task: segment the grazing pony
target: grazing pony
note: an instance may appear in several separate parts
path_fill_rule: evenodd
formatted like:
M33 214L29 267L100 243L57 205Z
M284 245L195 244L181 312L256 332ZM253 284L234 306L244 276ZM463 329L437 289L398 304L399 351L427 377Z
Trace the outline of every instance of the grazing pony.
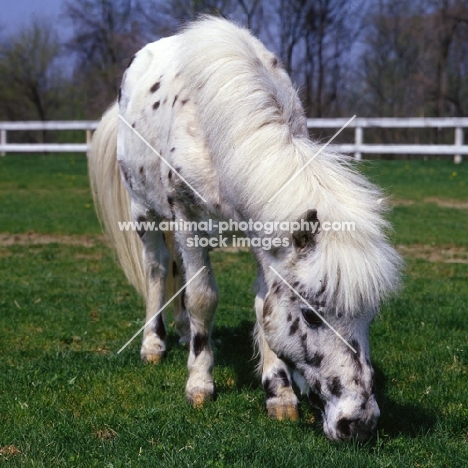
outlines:
M144 46L133 58L123 78L118 100L104 115L95 134L89 158L91 184L96 205L128 278L146 298L148 326L144 330L141 356L145 361L158 362L165 352L165 326L162 314L148 323L165 302L165 280L175 280L179 288L189 281L175 310L175 325L183 341L189 343L187 398L195 407L203 404L214 395L210 333L219 297L208 254L209 247L192 242L195 237L208 238L211 234L198 226L209 219L262 222L309 222L321 229L302 228L293 232L278 228L272 233L247 229L245 235L252 239L252 249L258 263L255 334L268 414L276 419L297 419L299 402L292 386L293 380L322 412L324 432L331 439L367 438L374 431L380 412L374 395L374 373L369 356L369 327L383 300L397 287L401 259L387 240L381 192L354 169L344 156L327 149L317 154L321 146L309 139L304 112L293 84L276 57L246 30L220 18L203 17L176 35ZM188 221L193 228L168 233L140 224L137 232L119 230L119 221L141 222ZM356 228L338 231L323 227L352 222ZM274 239L270 249L253 239Z

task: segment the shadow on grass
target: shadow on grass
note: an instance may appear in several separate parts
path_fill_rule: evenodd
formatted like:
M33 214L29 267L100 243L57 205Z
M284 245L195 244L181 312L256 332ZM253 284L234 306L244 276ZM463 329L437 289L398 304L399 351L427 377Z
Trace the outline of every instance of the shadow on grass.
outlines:
M225 366L233 369L236 377L236 389L240 390L254 386L260 385L260 380L254 370L259 360L254 355L255 351L253 334L254 324L244 319L237 327L215 327L213 335L213 340L215 344L215 366Z
M239 392L244 389L261 388L260 380L255 371L258 359L254 357L253 334L253 324L248 321L243 321L236 327L220 327L214 329L214 341L220 340L220 344L216 345L215 365L228 367L234 370L236 378L236 388ZM387 393L392 384L388 381L383 371L378 367L374 365L377 387L377 400L382 413L377 427L391 437L403 435L414 438L425 434L433 430L438 419L436 414L425 409L421 406L413 403L401 403L393 400ZM301 401L302 413L307 412L314 415L315 423L309 424L304 422L304 428L312 430L318 434L322 433L322 424L320 412L311 406L305 411L306 402Z
M254 372L259 359L254 356L253 322L245 320L235 327L220 326L214 329L213 336L215 359L215 367L226 367L232 369L235 376L235 388L237 392L255 389L261 389L260 377ZM413 438L422 436L433 430L437 421L437 415L426 410L421 406L411 403L401 403L394 400L388 395L393 383L389 382L382 369L374 365L377 388L377 399L381 413L378 429L393 438L402 435ZM304 430L312 431L318 435L323 435L321 413L310 405L303 397L300 404L302 416L300 424ZM177 335L172 333L167 336L168 353L176 349L180 349ZM138 364L138 359L131 355L120 361L122 365L133 365ZM218 387L218 392L227 392L233 390L222 385ZM303 419L315 419L312 424Z
M392 386L381 369L374 365L377 389L376 396L381 412L378 428L382 430L391 437L395 437L402 435L414 438L425 434L433 430L438 419L436 413L428 411L421 406L411 403L403 403L397 402L388 396L388 389Z

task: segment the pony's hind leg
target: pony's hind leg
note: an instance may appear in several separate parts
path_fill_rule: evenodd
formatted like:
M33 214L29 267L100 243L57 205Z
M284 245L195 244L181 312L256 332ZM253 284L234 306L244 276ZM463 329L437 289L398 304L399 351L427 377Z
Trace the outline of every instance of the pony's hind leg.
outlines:
M287 366L270 348L265 338L263 327L263 296L260 291L255 298L255 306L257 317L255 335L257 347L260 355L260 363L262 378L262 384L265 390L266 396L266 406L269 417L280 420L297 420L299 416L298 403L298 399L292 387L292 379Z
M162 232L150 229L145 229L141 223L149 223L158 221L158 216L139 205L132 203L132 216L135 222L140 222L138 233L143 243L143 262L147 281L146 304L146 317L145 322L147 325L144 330L141 351L141 357L144 361L158 364L164 355L166 348L165 343L166 331L162 312L154 317L164 304L165 298L165 284L168 271L170 255L165 243L164 236Z
M190 343L188 363L189 376L186 387L186 396L189 402L195 407L199 407L212 398L214 391L214 385L212 376L213 358L210 341L211 337L211 330L218 301L218 290L213 275L209 259L208 249L200 247L189 247L189 238L194 234L178 232L176 235L185 269L185 281L190 282L185 289L184 300L190 321Z
M175 237L173 233L169 231L165 233L166 244L171 254L172 258L171 271L168 278L167 285L167 295L172 296L184 286L184 268L181 256L179 250L175 244ZM174 321L175 327L180 337L179 344L189 346L190 342L190 319L185 304L185 291L182 291L178 296L174 298L173 304L174 308Z

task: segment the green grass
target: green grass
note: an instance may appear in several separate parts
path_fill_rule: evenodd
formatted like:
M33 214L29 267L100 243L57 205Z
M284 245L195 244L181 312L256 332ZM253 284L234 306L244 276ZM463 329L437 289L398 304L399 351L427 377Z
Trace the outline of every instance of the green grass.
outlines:
M418 201L422 201L426 198L438 197L448 199L468 201L468 164L455 165L450 161L432 159L428 161L366 161L362 164L365 173L369 176L379 185L385 188L388 195L394 198Z
M33 231L43 233L76 234L95 234L101 232L94 211L88 181L85 156L79 155L28 155L17 155L0 158L0 221L0 232L21 233Z
M382 414L377 437L366 444L332 443L324 437L318 415L303 401L299 422L269 421L264 408L264 394L253 367L251 334L254 317L252 284L256 267L250 254L215 252L211 255L222 295L214 329L217 399L199 411L189 407L184 398L187 351L179 346L172 328L169 334L167 357L159 367L141 364L137 339L119 356L116 352L143 323L143 305L115 263L114 253L97 240L91 247L59 243L0 246L0 449L14 445L21 453L0 455L0 465L24 467L177 467L181 466L200 467L468 467L468 359L466 314L468 309L468 264L433 262L408 256L403 289L397 297L383 307L371 330L371 351L377 374L378 398ZM95 234L100 231L89 202L85 158L76 156L13 156L0 159L1 233ZM367 166L365 171L398 198L415 200L414 205L398 206L390 215L396 227L392 240L405 245L453 246L466 249L467 210L440 207L423 201L430 196L468 201L467 191L450 191L453 181L445 176L456 167L446 162L408 163L419 176L410 187L411 178L402 181L405 162L377 162ZM465 165L455 170L467 180Z

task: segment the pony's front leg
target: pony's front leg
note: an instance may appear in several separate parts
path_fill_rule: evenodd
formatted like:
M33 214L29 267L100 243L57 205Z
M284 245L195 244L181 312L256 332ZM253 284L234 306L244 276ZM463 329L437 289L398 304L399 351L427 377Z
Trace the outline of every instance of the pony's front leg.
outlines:
M155 315L164 305L165 297L165 285L169 267L170 254L166 246L163 233L159 231L140 229L138 232L143 244L143 263L145 270L147 284L146 301L146 317L145 322L147 325L144 330L141 351L141 357L144 361L156 364L160 362L165 353L166 349L165 343L166 331L162 313ZM132 203L132 216L135 221L142 222L160 220L152 215L142 206Z
M185 291L185 306L188 312L190 320L190 345L188 363L189 376L186 387L186 396L189 402L195 407L199 407L212 398L214 391L214 385L212 376L213 360L213 355L210 342L212 325L218 301L218 293L209 258L208 249L192 245L193 234L178 232L176 236L185 269L185 279L188 284Z
M262 283L261 290L257 295L255 301L255 306L257 318L255 334L256 341L260 357L260 363L262 375L262 384L266 393L266 406L269 417L280 420L297 420L299 416L298 404L298 400L292 387L292 380L288 368L284 362L277 357L275 353L271 350L265 338L263 327L263 322L264 286Z

